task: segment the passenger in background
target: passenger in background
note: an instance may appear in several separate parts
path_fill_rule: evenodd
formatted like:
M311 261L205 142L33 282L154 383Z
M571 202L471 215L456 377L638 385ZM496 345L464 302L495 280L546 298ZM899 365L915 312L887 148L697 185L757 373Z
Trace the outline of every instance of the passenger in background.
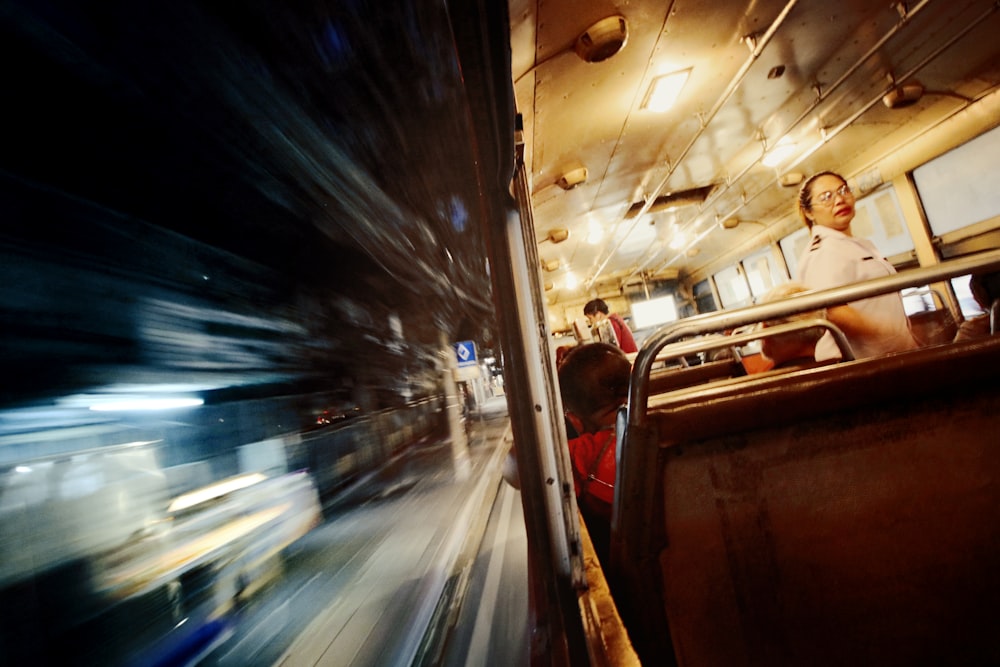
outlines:
M824 332L819 326L766 337L761 340L761 351L764 356L774 362L772 369L801 367L815 364L815 347ZM775 287L762 297L760 303L779 301L792 296L809 291L805 286L798 283L791 282ZM763 328L784 323L813 319L825 319L825 314L821 311L808 311L760 323Z
M579 436L567 438L578 503L599 558L606 562L610 541L610 520L616 471L616 447L615 422L618 409L627 403L631 364L621 349L607 343L595 343L574 348L567 356L559 371L560 393L568 421L574 424Z
M851 223L855 215L855 198L845 179L838 174L826 171L812 176L802 186L797 203L800 216L811 232L811 240L799 263L799 280L808 288L818 290L827 289L896 273L894 267L882 257L872 242L852 236ZM899 293L891 293L827 309L827 318L844 332L857 359L918 348L912 333ZM824 360L841 356L832 335L826 333L817 345L815 359Z
M988 336L992 334L991 315L994 305L1000 297L1000 273L995 272L986 274L977 274L970 277L969 288L976 301L983 310L984 314L967 319L960 325L954 338L955 342Z
M590 301L584 306L584 314L590 325L594 327L599 341L616 345L627 353L633 353L638 351L632 332L620 315L610 313L608 305L604 300L598 298ZM607 324L610 323L610 332Z

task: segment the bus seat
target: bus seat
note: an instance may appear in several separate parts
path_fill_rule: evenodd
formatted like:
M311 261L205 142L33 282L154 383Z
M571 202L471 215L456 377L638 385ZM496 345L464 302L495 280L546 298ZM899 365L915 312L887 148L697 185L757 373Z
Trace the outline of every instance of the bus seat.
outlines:
M623 447L650 447L656 463L623 472L619 496L635 503L622 511L633 515L613 533L612 573L630 604L644 604L638 644L655 635L669 636L674 659L683 667L725 665L1000 664L995 615L1000 599L1000 450L993 435L1000 427L1000 386L994 372L1000 365L1000 338L985 339L779 374L766 374L651 398L644 426L631 426Z
M702 384L716 380L741 376L745 375L745 371L739 361L732 359L715 360L696 365L655 371L650 374L649 384L651 393L655 394L667 392L686 387Z
M940 309L936 310L929 310L915 313L908 316L914 337L921 345L925 346L949 343L954 339L958 326L951 312L947 309Z

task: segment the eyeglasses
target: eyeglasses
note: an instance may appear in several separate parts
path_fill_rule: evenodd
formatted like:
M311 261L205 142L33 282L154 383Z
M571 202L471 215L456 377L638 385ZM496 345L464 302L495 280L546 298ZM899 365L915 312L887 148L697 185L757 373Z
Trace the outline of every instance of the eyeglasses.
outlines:
M854 195L848 184L844 184L834 191L825 191L813 197L813 202L817 202L826 205L831 205L836 194L845 198Z

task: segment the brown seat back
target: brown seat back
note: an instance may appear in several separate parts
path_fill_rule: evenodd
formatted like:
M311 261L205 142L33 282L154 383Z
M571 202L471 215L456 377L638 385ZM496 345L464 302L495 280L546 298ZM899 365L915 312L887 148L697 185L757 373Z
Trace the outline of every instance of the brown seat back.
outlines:
M651 398L647 428L628 435L625 445L655 448L654 464L624 473L621 494L643 501L633 505L642 517L614 535L616 570L627 598L650 612L639 635L669 634L680 665L995 664L1000 658L995 619L1000 600L1000 428L999 339L983 340L783 374L774 374Z

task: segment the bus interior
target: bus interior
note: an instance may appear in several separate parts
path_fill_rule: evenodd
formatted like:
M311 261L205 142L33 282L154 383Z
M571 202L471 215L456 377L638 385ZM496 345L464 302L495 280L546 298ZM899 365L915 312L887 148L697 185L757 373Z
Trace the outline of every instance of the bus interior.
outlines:
M996 610L1000 602L1000 454L992 437L1000 425L1000 336L955 341L962 323L983 317L995 333L1000 302L977 303L970 277L1000 272L1000 9L997 0L822 1L596 0L250 2L238 7L192 0L150 4L7 1L0 16L6 131L0 155L0 356L4 378L0 395L0 662L14 664L208 664L233 630L240 608L282 575L274 560L336 513L343 490L420 441L455 438L463 407L503 384L527 540L531 665L988 665L1000 663ZM558 381L556 349L592 342L583 306L595 298L625 318L637 340L627 403L618 414L609 555L599 560L578 509ZM795 281L811 234L795 211L803 183L824 170L842 175L854 198L853 234L872 241L894 274L768 302L771 289ZM858 359L826 309L890 293L899 293L918 349ZM819 326L841 348L840 360L789 369L772 367L761 351L763 338ZM472 381L455 367L453 344L471 340L491 363ZM122 402L180 399L185 413L126 412ZM798 324L760 325L801 313L820 313Z

